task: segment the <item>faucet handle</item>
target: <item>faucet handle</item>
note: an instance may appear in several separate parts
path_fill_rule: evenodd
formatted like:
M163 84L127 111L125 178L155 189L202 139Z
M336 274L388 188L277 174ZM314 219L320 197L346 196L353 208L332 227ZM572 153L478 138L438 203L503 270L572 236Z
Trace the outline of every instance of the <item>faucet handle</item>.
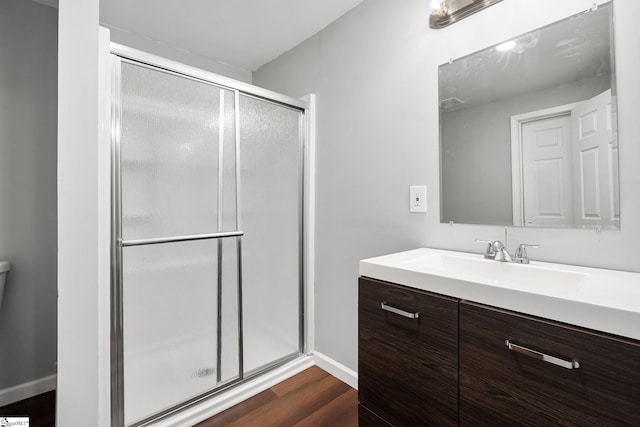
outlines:
M514 257L516 261L522 263L527 264L530 262L529 261L526 250L527 247L536 248L540 247L539 246L538 244L520 244L517 249Z
M489 259L494 259L496 254L493 244L494 242L490 240L485 240L476 238L475 241L478 243L486 243L487 245L486 250L485 248L484 258Z

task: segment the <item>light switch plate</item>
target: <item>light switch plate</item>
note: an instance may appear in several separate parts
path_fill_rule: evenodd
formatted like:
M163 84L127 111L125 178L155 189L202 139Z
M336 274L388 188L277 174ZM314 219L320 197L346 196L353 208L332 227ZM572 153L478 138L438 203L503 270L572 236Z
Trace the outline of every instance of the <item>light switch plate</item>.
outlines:
M410 186L410 212L427 213L427 190L426 185L421 185L419 186Z

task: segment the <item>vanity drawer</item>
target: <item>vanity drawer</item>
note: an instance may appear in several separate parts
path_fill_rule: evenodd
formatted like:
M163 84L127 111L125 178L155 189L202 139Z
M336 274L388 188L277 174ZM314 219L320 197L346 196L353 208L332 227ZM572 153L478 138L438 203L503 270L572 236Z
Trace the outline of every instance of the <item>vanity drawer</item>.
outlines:
M369 410L361 404L358 404L358 427L392 427L392 425L387 422L374 413Z
M366 278L359 278L359 336L358 340L359 358L359 402L369 410L395 426L442 426L457 425L458 395L458 300ZM417 318L411 318L412 313L418 313ZM386 303L384 310L381 303Z
M475 426L517 425L522 426L637 426L640 421L640 344L634 341L625 340L584 329L463 301L460 305L459 328L460 362L460 425ZM507 341L517 346L511 350L506 346Z

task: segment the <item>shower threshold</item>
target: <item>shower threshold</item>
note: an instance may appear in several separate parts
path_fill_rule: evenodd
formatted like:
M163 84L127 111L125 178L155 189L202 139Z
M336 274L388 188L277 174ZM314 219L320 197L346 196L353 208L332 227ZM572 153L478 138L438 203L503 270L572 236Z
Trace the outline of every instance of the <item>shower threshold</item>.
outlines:
M207 419L269 388L309 368L315 364L314 357L302 354L296 354L284 358L269 365L248 373L242 381L236 382L221 390L217 390L211 395L203 397L177 410L139 425L140 427L144 426L165 427L191 426Z

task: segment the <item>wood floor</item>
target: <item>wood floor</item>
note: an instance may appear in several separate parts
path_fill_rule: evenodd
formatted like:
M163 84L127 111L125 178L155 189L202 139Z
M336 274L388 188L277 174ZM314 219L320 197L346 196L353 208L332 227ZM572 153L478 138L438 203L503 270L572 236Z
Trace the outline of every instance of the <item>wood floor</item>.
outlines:
M196 427L241 426L246 427L254 426L267 427L271 426L286 427L290 426L303 427L329 426L342 427L358 427L357 391L319 368L314 366L287 380L197 425Z
M51 391L46 393L5 406L0 407L0 418L5 417L14 416L29 417L29 427L55 427L55 391Z
M329 426L334 427L354 427L358 426L357 391L319 368L314 366L201 423L197 427L239 426L246 427L256 426L265 427L271 426L286 427L290 426L305 427ZM47 393L0 408L0 416L30 416L30 427L55 427L55 391Z

